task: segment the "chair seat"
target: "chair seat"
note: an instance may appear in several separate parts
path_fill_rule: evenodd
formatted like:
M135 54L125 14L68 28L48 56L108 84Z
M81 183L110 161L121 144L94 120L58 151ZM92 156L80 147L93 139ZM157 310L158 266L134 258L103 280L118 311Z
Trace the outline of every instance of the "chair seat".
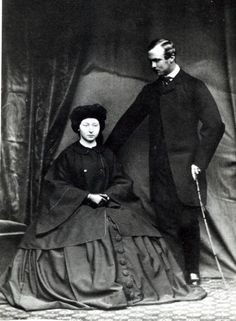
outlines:
M0 236L11 235L17 235L24 234L25 231L27 227L25 224L16 222L15 221L7 220L0 220Z
M16 222L9 220L0 220L0 239L1 243L0 250L0 275L4 272L11 263L12 260L15 254L27 227L25 224Z

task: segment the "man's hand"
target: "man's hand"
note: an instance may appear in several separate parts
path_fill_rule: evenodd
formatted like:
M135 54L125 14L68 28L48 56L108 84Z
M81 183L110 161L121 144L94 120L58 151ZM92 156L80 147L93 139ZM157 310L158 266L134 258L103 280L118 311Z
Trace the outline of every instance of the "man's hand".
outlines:
M98 205L102 202L105 203L109 201L109 199L108 195L104 194L88 194L87 198L94 203Z
M201 171L201 169L197 166L193 164L191 166L191 173L194 180L196 180L197 176Z

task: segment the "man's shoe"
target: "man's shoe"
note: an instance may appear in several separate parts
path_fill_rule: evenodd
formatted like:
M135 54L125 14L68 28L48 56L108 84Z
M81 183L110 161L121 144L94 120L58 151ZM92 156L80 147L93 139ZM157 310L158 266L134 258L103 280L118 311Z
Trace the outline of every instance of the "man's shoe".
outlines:
M195 273L190 273L189 276L189 284L193 286L199 286L200 284L200 278L199 274Z

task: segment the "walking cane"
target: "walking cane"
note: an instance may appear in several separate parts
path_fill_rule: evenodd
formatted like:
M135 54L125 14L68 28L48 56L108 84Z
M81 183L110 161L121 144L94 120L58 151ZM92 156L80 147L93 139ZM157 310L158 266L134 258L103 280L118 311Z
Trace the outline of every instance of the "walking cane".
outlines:
M220 274L225 287L227 290L227 286L228 287L222 271L217 255L215 251L214 246L213 244L211 235L208 224L207 222L205 213L206 209L202 202L201 194L199 184L197 177L196 178L195 180L197 189L198 197L204 222L207 233L209 240L212 252L215 259L218 270Z

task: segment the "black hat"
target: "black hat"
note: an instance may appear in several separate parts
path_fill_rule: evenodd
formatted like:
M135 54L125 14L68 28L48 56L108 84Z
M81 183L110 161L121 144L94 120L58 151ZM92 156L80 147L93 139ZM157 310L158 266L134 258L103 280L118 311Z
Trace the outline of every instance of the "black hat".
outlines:
M100 131L102 131L105 127L106 113L107 113L106 109L102 106L98 104L92 104L94 105L89 105L79 106L73 109L73 110L70 116L71 122L71 126L74 132L78 133L78 131L80 124L83 119L90 118L94 118L98 120L100 124Z

